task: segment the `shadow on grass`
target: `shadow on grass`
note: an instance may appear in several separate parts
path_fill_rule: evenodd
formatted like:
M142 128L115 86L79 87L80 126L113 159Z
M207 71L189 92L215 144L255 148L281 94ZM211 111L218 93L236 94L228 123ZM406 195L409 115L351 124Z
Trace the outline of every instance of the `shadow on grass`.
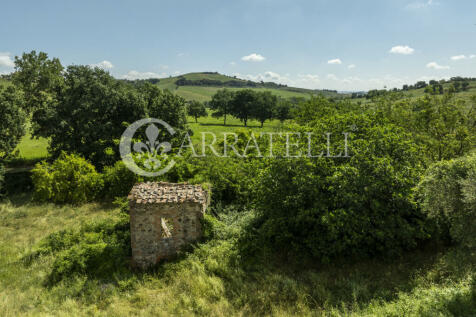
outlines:
M202 126L211 126L228 127L246 128L260 128L261 130L261 126L259 125L247 125L247 126L236 124L229 124L225 125L217 123L202 123L198 122L199 125Z

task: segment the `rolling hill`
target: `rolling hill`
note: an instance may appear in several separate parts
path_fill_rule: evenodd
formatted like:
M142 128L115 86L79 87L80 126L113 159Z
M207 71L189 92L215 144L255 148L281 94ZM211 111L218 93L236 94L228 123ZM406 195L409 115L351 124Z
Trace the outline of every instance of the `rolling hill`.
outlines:
M325 90L313 90L286 86L273 83L253 82L217 73L207 72L199 72L197 73L190 73L174 77L160 79L157 85L163 89L168 89L188 100L209 101L214 94L220 89L225 88L232 90L238 90L248 88L254 89L260 91L269 91L278 96L285 98L299 97L304 98L308 98L312 95L322 94L329 97L336 97L340 98L348 96L347 94L341 94L335 91ZM179 79L184 84L176 84Z

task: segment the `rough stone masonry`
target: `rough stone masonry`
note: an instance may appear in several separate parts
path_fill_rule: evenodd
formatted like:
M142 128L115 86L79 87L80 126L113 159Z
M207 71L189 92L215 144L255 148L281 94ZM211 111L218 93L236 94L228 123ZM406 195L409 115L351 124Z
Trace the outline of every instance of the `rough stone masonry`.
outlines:
M201 237L201 225L200 220L203 216L208 205L208 193L199 185L192 185L185 183L180 184L160 182L135 183L129 195L132 258L133 266L144 269L157 264L160 260L174 256L181 247Z

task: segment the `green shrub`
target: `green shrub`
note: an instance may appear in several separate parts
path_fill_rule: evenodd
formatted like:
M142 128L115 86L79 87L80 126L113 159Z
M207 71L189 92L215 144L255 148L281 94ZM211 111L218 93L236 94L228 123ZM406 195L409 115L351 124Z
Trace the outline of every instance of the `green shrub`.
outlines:
M5 186L4 187L5 175L5 170L3 165L1 163L0 166L0 198L3 195Z
M441 228L449 228L449 233L453 241L468 247L476 247L476 153L466 157L447 161L443 161L436 163L429 168L417 189L422 208L430 217L436 219Z
M133 172L128 169L122 161L118 161L114 166L110 167L105 167L103 172L104 188L104 196L108 198L122 197L127 196L134 184L142 180L142 178Z
M74 154L67 155L63 153L60 157L51 164L44 162L37 164L32 171L32 179L34 187L34 199L38 201L51 201L57 203L71 203L73 204L91 201L99 196L103 188L103 181L101 176L90 163L81 157Z
M49 255L54 255L54 260L51 271L48 277L49 283L56 283L64 279L80 274L97 277L102 277L106 278L118 270L127 268L128 259L131 255L130 242L130 234L129 217L126 213L121 212L119 217L85 224L78 229L70 229L51 234L41 241L32 253L27 255L24 259L27 264L40 256Z
M354 123L358 125L358 130L349 135L349 158L275 158L262 170L255 193L258 216L250 232L256 231L256 235L247 238L253 242L246 247L250 250L260 250L252 246L255 241L257 246L262 245L276 254L289 255L307 255L325 262L336 256L360 256L380 254L395 255L406 249L415 247L418 241L427 237L424 227L425 217L417 208L413 200L412 190L418 181L422 170L418 149L411 141L411 137L401 129L391 125L378 125L373 118L365 116L336 116L327 121L320 120L312 129L318 135L322 135L327 131L339 134L335 129L346 129Z

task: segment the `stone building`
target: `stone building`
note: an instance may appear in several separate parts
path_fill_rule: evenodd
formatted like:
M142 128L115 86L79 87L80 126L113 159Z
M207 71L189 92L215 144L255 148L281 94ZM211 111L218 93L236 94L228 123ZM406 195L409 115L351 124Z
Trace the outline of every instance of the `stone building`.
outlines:
M183 246L198 239L201 235L201 225L200 220L203 216L208 204L208 193L199 185L179 184L160 182L147 182L134 185L129 195L132 259L134 267L145 268L155 265L162 259L171 258Z

